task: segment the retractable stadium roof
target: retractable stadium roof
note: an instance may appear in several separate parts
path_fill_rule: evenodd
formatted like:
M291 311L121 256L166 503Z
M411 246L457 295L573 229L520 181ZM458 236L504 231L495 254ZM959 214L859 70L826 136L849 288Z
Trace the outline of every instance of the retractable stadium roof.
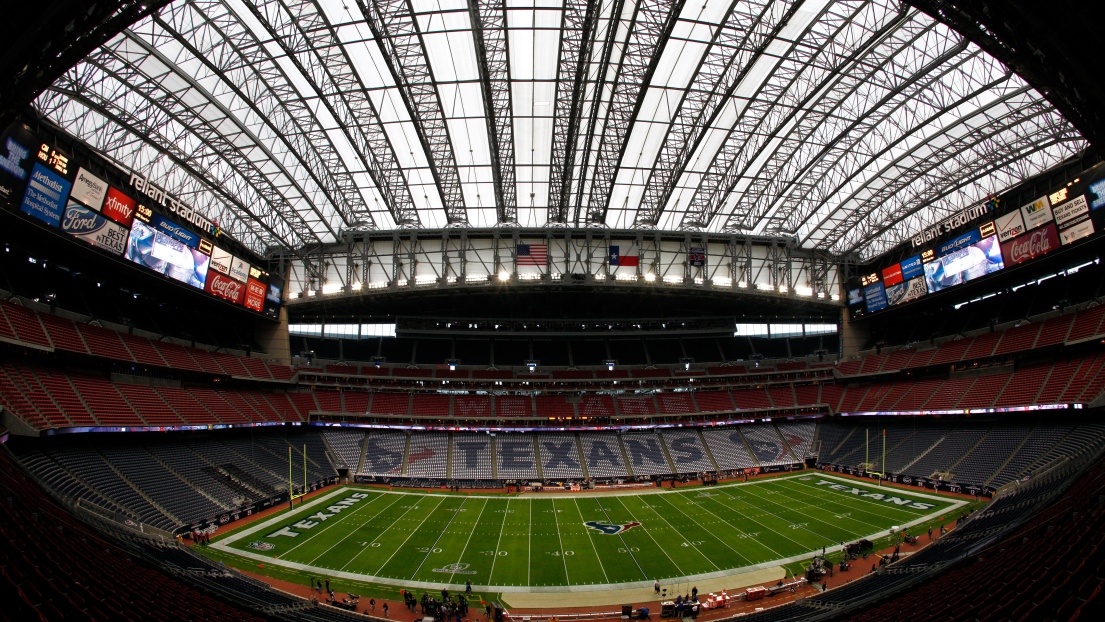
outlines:
M633 228L747 233L795 238L800 246L873 257L933 223L1083 151L1089 144L1051 103L1002 63L948 27L904 3L889 0L178 0L153 12L94 50L37 97L33 106L50 120L219 221L224 230L258 252L333 242L349 230L496 226Z

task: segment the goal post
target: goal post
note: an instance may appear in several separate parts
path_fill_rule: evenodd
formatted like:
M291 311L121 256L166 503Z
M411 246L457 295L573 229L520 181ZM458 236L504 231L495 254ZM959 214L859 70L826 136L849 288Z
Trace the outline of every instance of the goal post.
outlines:
M296 494L294 490L293 459L293 448L289 444L288 451L289 477L288 481L289 503L289 509L294 508L294 500L307 495L307 467L306 446L304 443L303 450L303 486L300 493Z

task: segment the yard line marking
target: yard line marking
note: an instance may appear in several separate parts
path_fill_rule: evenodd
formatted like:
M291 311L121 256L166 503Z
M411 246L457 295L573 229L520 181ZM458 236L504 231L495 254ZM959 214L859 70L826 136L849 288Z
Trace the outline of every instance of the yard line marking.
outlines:
M834 543L834 544L840 541L817 532L809 528L808 525L802 524L799 528L827 541ZM761 506L759 510L778 519L786 524L794 525L795 523L784 518L776 514ZM812 517L808 514L802 513L806 517L824 524L829 525L823 521ZM766 497L757 495L757 499L767 502L769 501ZM848 529L840 528L855 537L857 534ZM774 505L785 508L787 506L774 502L770 502Z
M372 544L376 542L380 537L390 529L390 526L380 531L380 532L377 536L352 557L350 559L340 570L343 571L361 554L366 550L370 548ZM403 518L410 510L414 508L415 504L412 504L400 516L393 521L393 525ZM401 497L397 497L397 501L401 499Z
M534 499L529 499L529 530L526 534L529 538L529 543L526 547L526 583L528 587L530 573L533 569L534 561Z
M647 580L648 576L639 562L633 553L632 548L624 539L624 532L617 534L626 551L631 557L641 572L644 579ZM600 509L608 522L612 521L605 507L602 502L597 502ZM617 496L613 497L617 499Z
M590 533L593 530L587 529L587 535L595 553L597 560L604 575L604 579L609 583L609 578L599 556L594 540L594 535ZM582 521L583 518L582 513L579 507L577 498L573 498L577 511Z
M373 575L379 575L380 572L395 555L406 543L414 533L418 531L428 518L441 504L447 497L441 496L435 508L426 514L422 520L416 528L412 529L410 533L399 546L394 549L392 554L380 567ZM410 508L414 508L413 504Z
M493 576L496 560L497 562L498 553L503 533L505 529L505 524L506 518L509 514L509 506L512 499L508 498L506 506L504 507L503 516L503 521L500 527L499 536L494 551L492 566L487 581L491 583ZM527 585L528 583L528 576L527 578Z
M445 534L449 527L455 519L461 512L459 511L464 505L468 499L464 497L461 504L449 519L444 528L440 531L438 536L428 550L422 561L411 576L411 580L413 580L427 560L440 541L441 537Z
M475 522L464 547L462 550L460 557L457 561L458 564L462 562L464 554L471 540L473 534L486 507L488 500L484 500L484 504L481 508L480 512ZM450 575L450 582L452 582L455 572ZM504 522L506 514L504 511ZM453 515L459 514L461 512L458 512ZM501 530L500 532L500 539L501 537ZM490 582L490 577L488 579Z
M354 509L353 511L338 517L338 519L332 522L328 522L326 526L321 530L307 534L307 538L299 542L294 546L282 554L286 555L289 554L297 548L308 542L317 536L325 532L335 524L343 519L372 504L368 503L369 504L363 504ZM376 496L368 501L374 501L381 498L380 496ZM301 521L305 517L300 517Z
M566 563L566 558L563 547L561 534L559 528L557 512L553 511L553 515L557 530L558 540L560 548L560 554L564 566L566 579L565 580L568 585L571 585ZM551 501L553 509L555 510L555 499Z
M363 526L377 517L397 502L398 499L379 511L370 518L363 522L358 526L349 531L347 535L321 553L309 562L308 563L313 565L315 561L316 561L323 556L328 553L339 544L347 539L357 532L360 526Z
M741 529L728 520L720 516L701 504L700 507L715 517L743 535L747 535L747 532ZM721 502L715 500L714 502L719 504L731 511L735 512L743 518L745 518L762 526L765 526L739 510ZM754 541L782 559L782 554L770 547L763 541L756 539ZM751 560L745 559L751 563Z
M661 546L652 535L642 523L641 528L653 541L657 548L659 548L669 560L676 568L681 575L686 574L682 570L680 566L675 562L667 552L665 547ZM626 510L630 515L633 520L639 522L634 515L622 501L620 497L615 497L618 501ZM661 519L670 526L676 534L680 533L673 527L661 516ZM703 556L715 569L719 568L714 563L703 555ZM699 552L701 556L701 552L696 548L695 550ZM646 576L647 579L647 573Z
M750 514L746 515L748 519L760 525L766 529L797 545L803 549L808 549L807 545L804 545L765 524L758 521ZM750 503L744 502L737 498L732 496L728 492L724 492L724 495L729 498L749 506L752 507ZM782 521L785 520L778 516L760 508L752 508L755 509L760 510ZM722 504L732 509L736 509L728 504L724 503ZM787 524L791 524L790 521L784 521Z
M752 564L750 560L731 546L725 540L713 535L714 534L693 517L688 514L665 497L663 501L694 522L705 532L721 542L728 548L750 564ZM659 515L661 513L655 512ZM715 568L717 567L715 563Z

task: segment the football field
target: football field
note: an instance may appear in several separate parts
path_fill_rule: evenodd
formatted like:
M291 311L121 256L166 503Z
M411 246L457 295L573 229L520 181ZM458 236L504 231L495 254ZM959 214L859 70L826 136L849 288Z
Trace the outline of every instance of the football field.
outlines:
M658 579L717 577L752 568L791 562L856 539L885 534L890 527L916 525L965 502L854 481L814 471L745 483L636 494L552 494L518 497L398 492L347 486L226 536L214 544L222 551L264 562L328 576L419 587L472 585L502 591L545 586L600 586L648 583Z

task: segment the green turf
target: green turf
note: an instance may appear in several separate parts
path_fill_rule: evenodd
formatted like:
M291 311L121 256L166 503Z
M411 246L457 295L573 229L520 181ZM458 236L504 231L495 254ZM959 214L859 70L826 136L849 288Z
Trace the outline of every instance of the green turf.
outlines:
M330 574L364 582L407 584L412 582L501 587L619 584L728 573L740 568L807 557L813 553L915 521L927 521L951 508L954 502L811 472L787 477L709 488L691 488L655 494L596 496L583 495L524 498L483 495L464 496L393 492L351 487L340 488L308 504L220 538L213 550L221 557L238 555L281 567L288 573ZM639 521L640 525L612 535L584 526L588 520L617 525ZM250 547L251 543L272 544L271 550ZM828 482L846 489L840 490L817 482Z

